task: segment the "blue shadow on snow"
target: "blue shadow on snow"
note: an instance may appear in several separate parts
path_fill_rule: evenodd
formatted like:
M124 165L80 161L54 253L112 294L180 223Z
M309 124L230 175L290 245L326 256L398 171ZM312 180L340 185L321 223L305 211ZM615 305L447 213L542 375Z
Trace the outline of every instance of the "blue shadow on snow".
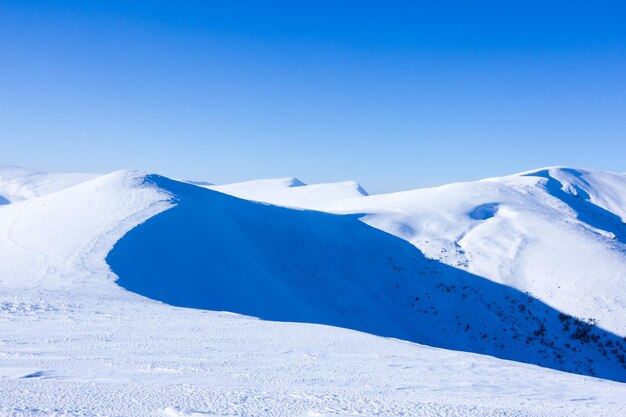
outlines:
M337 215L313 211L289 209L240 199L152 174L145 181L172 193L175 206L155 216L133 229L119 240L107 257L107 262L119 277L118 284L131 291L174 306L233 312L268 320L324 324L451 349L474 352L581 374L626 382L626 341L600 328L592 321L567 316L527 294L427 258L408 242L362 223L357 215ZM488 207L483 215L489 215L496 207Z

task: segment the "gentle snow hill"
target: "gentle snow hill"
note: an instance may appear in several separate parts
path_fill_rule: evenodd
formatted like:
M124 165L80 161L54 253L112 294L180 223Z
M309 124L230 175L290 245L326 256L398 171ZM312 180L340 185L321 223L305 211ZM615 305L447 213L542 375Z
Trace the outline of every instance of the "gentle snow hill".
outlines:
M517 175L396 193L357 198L320 205L317 209L337 213L365 213L364 222L409 241L430 258L533 295L558 310L577 317L597 320L600 326L621 336L626 335L626 247L625 243L626 229L626 175L588 170L556 167L530 171Z
M33 198L57 191L88 180L96 177L98 174L72 173L49 173L8 165L0 165L0 205Z
M56 290L64 288L73 291L86 291L98 293L102 285L117 278L109 274L109 268L102 259L124 233L141 221L168 207L170 203L159 203L168 197L158 190L142 187L143 177L134 173L118 171L104 175L37 197L0 207L0 252L2 259L0 266L0 286L16 293L25 290ZM76 177L72 173L66 178L59 173L58 184L68 185ZM50 177L43 175L38 178L45 182ZM89 257L90 253L96 253L95 258ZM39 184L33 183L34 188L40 188ZM102 280L103 270L107 278ZM99 278L91 279L95 274Z
M324 285L333 284L323 319L359 320L337 314L354 308L371 316L379 307L355 304L341 305L332 290L392 308L386 315L409 314L434 338L448 337L452 342L490 348L491 342L480 334L503 323L527 336L537 329L545 338L568 337L555 311L520 293L437 262L425 260L412 245L361 224L355 216L340 216L255 204L155 176L119 170L0 208L0 415L21 416L171 415L338 416L410 415L431 416L624 416L626 384L564 373L476 354L448 351L326 325L265 321L234 314L174 307L122 289L104 259L131 250L137 255L130 261L150 268L150 260L175 268L162 255L187 259L191 264L179 264L183 271L211 271L221 267L226 275L212 275L209 286L226 285L219 280L253 280L237 273L257 268L264 272L282 256L300 252L302 259L291 257L282 264L306 284L315 280L306 269L298 271L319 256ZM151 274L133 274L120 278L149 289L151 279L162 280L166 271L185 299L198 298L191 291L203 289L197 275L180 274L171 269ZM599 372L607 372L608 362L589 342L568 341L581 344L579 352L563 351L571 366L597 354ZM204 232L225 245L216 255L188 245L194 234ZM373 270L382 273L379 300L371 289L360 287L374 277L353 275L365 268L360 263L370 256ZM411 298L410 285L416 286L430 313L418 312L409 304L393 302ZM263 289L265 294L299 283L287 272L276 271L275 289ZM456 317L476 320L465 336L454 334ZM541 359L542 341L533 336L521 354L538 349L531 360ZM233 255L238 248L242 265L218 266L233 258L220 259L217 255ZM588 336L604 337L595 326L581 326ZM322 292L314 288L298 296L306 300ZM311 227L324 226L307 240ZM348 259L347 264L333 265L339 258ZM349 237L366 237L362 245ZM293 248L282 237L295 238ZM244 294L232 293L234 304ZM394 252L393 259L382 259L390 251ZM370 253L372 243L381 253ZM602 338L615 346L619 340ZM184 225L174 233L173 224ZM393 331L405 331L399 323ZM421 276L416 284L412 272ZM573 332L577 325L569 319Z
M223 185L206 186L210 189L245 199L290 207L307 208L314 208L320 204L340 200L368 195L366 191L357 183L353 181L348 181L333 183L312 184L308 185L296 178L282 178L276 179L256 180Z

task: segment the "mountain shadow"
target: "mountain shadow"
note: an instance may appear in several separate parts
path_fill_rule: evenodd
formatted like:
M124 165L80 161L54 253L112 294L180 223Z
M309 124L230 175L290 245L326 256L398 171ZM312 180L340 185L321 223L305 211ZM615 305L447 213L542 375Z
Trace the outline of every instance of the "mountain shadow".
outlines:
M362 223L357 215L337 215L313 211L289 209L240 199L152 174L144 180L170 193L175 205L134 228L119 240L107 257L107 262L119 277L118 284L131 291L174 306L233 312L278 321L315 323L336 326L443 348L474 352L576 373L626 382L626 340L600 328L593 320L571 317L556 310L527 294L427 258L408 242Z

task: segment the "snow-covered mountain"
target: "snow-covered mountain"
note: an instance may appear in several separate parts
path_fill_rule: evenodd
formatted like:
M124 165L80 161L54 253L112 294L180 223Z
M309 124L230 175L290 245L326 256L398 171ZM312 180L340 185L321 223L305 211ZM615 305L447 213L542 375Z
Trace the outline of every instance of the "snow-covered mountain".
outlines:
M63 189L98 176L96 174L74 173L50 173L8 165L0 165L0 205L33 198Z
M621 174L563 168L548 168L505 177L351 200L325 206L325 210L343 213L369 213L362 219L367 223L411 242L428 257L531 294L564 313L586 319L595 319L604 328L622 336L626 335L626 293L623 289L626 278L626 176Z
M619 336L597 327L595 323L568 317L571 312L553 309L532 295L430 259L406 242L367 226L355 216L339 216L316 211L302 211L258 204L156 176L146 176L147 183L174 196L175 206L132 230L116 244L106 260L120 278L118 284L130 290L173 305L235 312L272 320L329 324L441 347L477 352L569 371L626 381L626 346Z
M291 201L290 206L339 213L363 214L361 219L368 224L397 236L413 244L427 257L530 294L562 312L584 319L594 319L604 328L622 336L626 335L626 292L622 289L626 279L626 178L624 174L558 167L530 171L505 177L388 194L339 199L325 203L310 203L312 198ZM274 198L268 192L261 201L281 205L281 197Z
M205 187L210 189L245 199L264 202L290 207L302 207L313 208L323 203L328 203L349 198L367 196L368 194L359 184L353 181L347 181L334 183L312 184L308 185L296 178L281 178L275 179L256 180L223 185L210 185Z
M383 196L355 196L355 187L334 187L321 198L313 186L275 186L279 195L286 189L302 189L301 193L271 201L271 190L255 200L355 214L343 215L260 204L164 177L124 171L99 176L47 175L22 179L12 168L0 171L0 195L7 201L0 209L0 414L22 415L336 415L622 415L625 385L476 354L480 353L624 382L622 320L599 314L598 306L609 306L618 317L624 309L618 283L623 281L623 176L576 170L565 185L567 170L542 170L512 177ZM588 249L604 256L596 267L610 275L573 274L563 285L571 295L599 301L575 300L551 292L566 262L591 259ZM522 274L491 274L488 261L522 265L519 270L536 270L535 281ZM498 237L499 230L527 239L523 252L507 261L499 258L516 240ZM18 194L15 185L26 182L35 194ZM589 311L599 323L578 320L579 311ZM550 253L560 235L566 250ZM472 352L450 352L407 341ZM227 311L272 320L268 321L218 311Z

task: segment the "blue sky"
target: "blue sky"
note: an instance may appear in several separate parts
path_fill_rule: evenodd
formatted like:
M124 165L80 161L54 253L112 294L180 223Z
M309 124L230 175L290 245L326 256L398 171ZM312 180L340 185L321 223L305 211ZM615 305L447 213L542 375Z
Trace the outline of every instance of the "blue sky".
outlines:
M506 174L551 164L626 171L626 7L618 2L374 2L114 1L0 1L0 124L1 162L48 170L97 171L132 168L156 172L175 177L222 183L257 178L296 176L308 183L354 179L375 193Z

